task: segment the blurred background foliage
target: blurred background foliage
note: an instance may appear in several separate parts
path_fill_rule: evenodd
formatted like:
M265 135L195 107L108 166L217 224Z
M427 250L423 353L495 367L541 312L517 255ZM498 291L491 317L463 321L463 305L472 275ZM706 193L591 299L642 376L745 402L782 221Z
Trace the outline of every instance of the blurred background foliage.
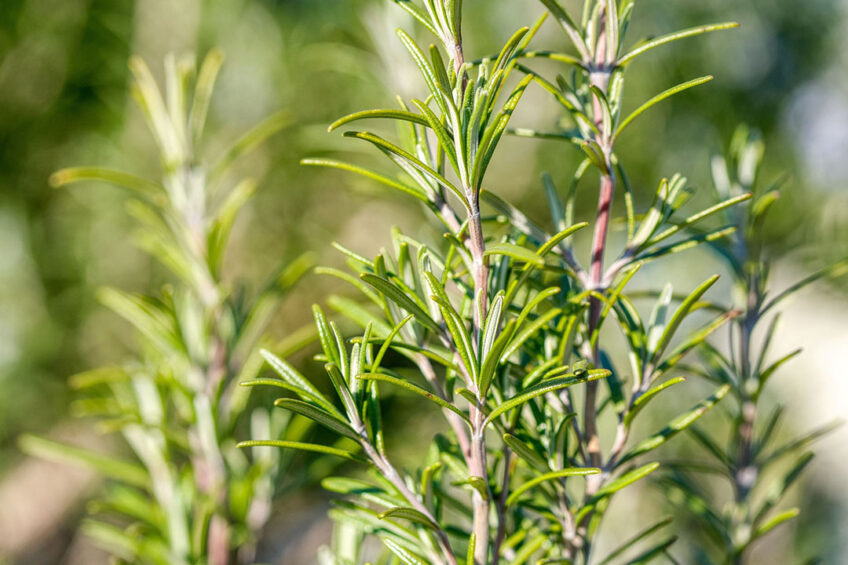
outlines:
M326 125L338 116L361 109L393 104L386 90L407 94L421 90L392 32L407 18L387 0L3 0L0 12L0 485L11 480L23 459L14 442L21 431L66 435L71 403L66 377L84 369L122 360L136 346L128 326L96 303L94 290L105 283L131 291L156 287L165 280L162 270L131 246L123 193L99 184L58 191L47 186L50 173L64 166L97 163L136 172L155 169L157 155L128 92L128 56L139 53L157 73L168 51L203 53L217 45L228 55L210 114L213 150L278 109L289 110L296 124L245 160L241 167L262 179L258 196L236 226L235 245L227 260L249 279L263 280L274 266L312 249L323 263L339 262L328 242L337 239L367 256L387 241L390 226L397 224L414 235L421 215L413 205L357 178L298 166L299 158L353 150L326 132ZM651 194L660 178L680 170L697 186L709 185L709 160L742 121L761 131L767 144L765 179L787 173L791 177L769 229L774 254L789 256L789 268L805 271L848 253L848 23L843 0L712 0L708 2L639 0L632 38L714 21L739 20L742 29L660 50L636 64L625 99L633 106L668 86L708 73L717 76L711 84L671 99L638 122L620 144L635 190ZM559 179L570 178L578 153L554 141L506 139L489 188L545 217L538 173L547 168ZM516 27L533 22L543 9L533 0L470 0L468 50L474 57L490 54ZM848 511L827 495L827 480L812 484L805 507L814 508L798 529L798 556L815 544L840 563L837 532L846 532ZM312 274L287 301L271 332L279 339L308 321L309 305L338 286ZM529 93L513 124L527 126L550 123L557 110L543 93ZM52 541L64 548L72 537L76 503L53 528L66 532ZM561 36L548 24L535 45L561 48ZM828 298L841 309L811 305L807 312L845 312L845 298L837 291ZM831 328L845 336L845 323L823 321L810 327ZM848 377L844 362L833 376ZM591 206L595 196L587 194L580 205ZM305 356L298 362L313 371Z

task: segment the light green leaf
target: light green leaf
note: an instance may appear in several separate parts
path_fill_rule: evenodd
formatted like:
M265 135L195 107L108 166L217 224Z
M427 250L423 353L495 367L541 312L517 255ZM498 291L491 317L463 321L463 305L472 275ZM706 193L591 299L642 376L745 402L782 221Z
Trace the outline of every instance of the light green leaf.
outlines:
M415 384L389 375L378 373L372 373L368 374L363 374L358 376L359 379L379 382L385 382L399 386L413 393L423 397L443 408L451 411L458 415L465 421L470 423L468 416L461 410L447 401Z
M363 439L347 423L321 408L313 404L298 400L285 398L280 398L275 401L274 405L301 415L310 419L348 438L358 442Z
M146 470L139 465L94 452L90 450L56 442L24 433L18 441L21 450L28 454L51 461L81 465L94 470L108 477L122 481L128 484L142 488L147 488L150 483L150 478Z
M640 442L621 458L618 466L640 455L657 448L688 427L696 421L719 402L731 389L730 385L724 385L715 391L711 396L697 404L694 408L671 421L663 430Z
M320 166L338 169L353 172L400 191L426 203L430 202L428 196L420 189L390 178L386 176L367 169L346 163L330 159L316 158L301 159L301 164L309 166Z
M740 25L735 22L722 23L695 27L664 35L640 45L618 59L617 63L620 67L627 64L634 58L652 49L665 44L678 40L703 34L708 32L732 29Z
M607 377L611 372L607 370L594 369L583 373L579 375L564 376L550 379L533 386L514 397L503 402L492 411L483 423L484 428L496 418L505 413L521 406L530 400L545 394L571 386L596 380Z
M359 462L367 463L367 460L349 451L323 445L290 441L278 440L251 440L239 442L236 446L240 448L257 447L274 447L299 450L330 455L339 457Z
M441 332L441 327L417 304L398 287L388 280L382 277L369 273L363 273L359 277L380 292L388 299L414 316L421 325L437 333Z
M357 112L341 118L334 122L328 127L328 131L332 132L340 127L356 121L367 119L387 119L405 121L425 126L429 126L427 119L420 115L409 111L388 109L376 109Z
M60 170L51 175L49 181L52 186L61 187L73 183L95 181L113 184L148 197L155 196L161 196L165 194L164 188L157 183L131 174L100 167L73 167Z
M678 93L710 81L715 77L711 76L703 76L677 85L655 96L640 106L626 118L621 123L616 130L614 138L617 138L628 125L640 115L658 103Z
M582 476L600 474L602 469L596 468L586 468L574 467L543 474L523 483L509 495L506 501L507 508L512 505L527 491L545 482L572 476Z
M511 243L506 242L488 245L485 251L485 256L500 255L507 256L521 262L528 263L538 266L544 265L544 259L532 251L523 247Z

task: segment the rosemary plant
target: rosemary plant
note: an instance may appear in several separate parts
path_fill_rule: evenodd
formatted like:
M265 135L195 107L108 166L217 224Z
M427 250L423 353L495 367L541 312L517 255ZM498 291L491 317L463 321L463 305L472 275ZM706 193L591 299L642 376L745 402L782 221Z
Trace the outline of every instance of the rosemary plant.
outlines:
M213 161L201 157L204 128L214 83L224 57L212 50L196 74L193 59L166 58L166 91L161 94L147 66L138 58L132 58L133 92L161 152L162 176L159 182L100 167L71 168L56 172L50 180L55 186L96 181L120 185L133 195L128 208L140 227L136 243L170 271L173 280L154 297L107 288L99 295L104 303L136 328L143 353L123 366L102 368L72 377L71 384L85 396L73 404L76 412L95 418L101 430L119 432L133 452L133 458L108 456L30 436L22 438L23 449L40 456L93 466L109 479L91 508L93 515L83 530L117 557L118 562L154 564L228 564L253 562L258 532L269 516L276 478L287 459L274 450L257 450L251 455L237 448L232 438L237 428L249 427L253 434L282 435L290 421L286 414L270 414L263 408L249 409L246 391L237 382L254 377L261 368L261 359L254 350L284 293L308 266L302 259L293 263L257 292L222 277L222 262L235 218L257 187L253 179L231 184L232 163L287 123L285 115L276 115L246 134ZM303 425L291 427L289 434L303 434Z
M728 384L733 402L725 406L730 430L728 441L717 440L715 431L694 426L689 430L708 456L710 475L724 477L732 486L733 500L706 493L710 484L691 472L691 468L675 468L659 482L671 497L687 509L701 536L695 540L694 562L740 564L749 563L751 545L777 526L797 516L800 508L775 511L778 505L812 460L810 444L832 429L831 425L787 441L780 440L779 430L783 417L783 409L779 404L763 415L762 401L769 379L786 363L801 353L800 349L775 357L770 349L780 318L777 308L785 299L807 285L825 277L838 276L848 271L848 261L844 260L809 276L778 293L773 293L769 285L770 261L763 228L767 214L779 197L780 179L765 190L756 190L764 146L758 136L741 126L731 142L728 158L714 157L713 177L717 197L727 198L751 192L756 194L756 199L747 205L725 211L725 222L738 228L731 237L713 243L733 274L741 313L730 324L730 346L727 353L705 342L701 347L705 368L690 368L693 372L719 384Z
M349 341L317 305L314 309L331 398L276 355L264 354L281 376L275 384L295 395L278 399L275 405L307 417L337 433L344 439L334 446L271 439L248 442L331 454L364 464L371 472L368 480L339 477L325 480L324 487L343 496L331 513L340 525L334 548L321 554L322 563L338 565L363 562L429 564L609 563L638 551L632 562L643 562L665 553L675 537L648 539L669 522L649 527L601 558L592 552L600 523L614 494L652 473L659 464L644 459L696 420L731 390L727 384L649 437L632 438L633 421L652 400L684 381L670 374L682 359L733 315L714 311L689 334L680 330L692 313L709 305L702 299L717 278L712 276L690 293L678 294L667 284L646 320L634 305L627 288L641 264L728 235L734 226L722 226L693 234L688 228L707 226L710 218L750 197L735 195L693 214L679 213L694 191L679 174L661 181L652 204L636 202L614 147L633 120L660 101L710 79L706 76L668 89L626 115L622 101L626 71L632 62L659 46L702 33L732 28L735 24L704 26L667 35L624 49L624 40L633 9L633 1L586 0L582 18L573 19L555 0L541 0L574 47L571 53L529 47L546 18L516 32L497 54L476 60L465 53L461 0L395 0L435 39L423 50L407 31L397 33L427 87L420 98L400 102L400 108L363 111L338 120L331 131L367 120L391 120L399 126L397 142L367 131L345 131L345 136L369 143L391 160L400 175L390 175L330 159L306 159L305 163L356 172L419 200L444 237L425 242L394 230L391 246L372 259L340 246L351 272L323 269L357 287L367 303L331 296L329 306L364 330ZM554 229L550 231L489 190L485 175L525 90L536 84L549 92L571 118L573 129L544 132L516 130L519 135L568 140L585 158L571 180L564 201L549 175L543 178ZM386 446L380 406L392 386L419 396L444 414L447 433L433 433L429 449L412 470L402 469ZM589 223L575 220L575 197L586 192L599 198L587 261L572 242ZM626 238L621 248L613 250L608 236L616 184L622 185ZM568 65L570 78L547 79L529 66L542 57ZM628 349L622 363L604 336L617 329L624 337ZM369 534L382 540L383 553L375 559L361 539ZM611 423L611 437L602 438L602 418Z

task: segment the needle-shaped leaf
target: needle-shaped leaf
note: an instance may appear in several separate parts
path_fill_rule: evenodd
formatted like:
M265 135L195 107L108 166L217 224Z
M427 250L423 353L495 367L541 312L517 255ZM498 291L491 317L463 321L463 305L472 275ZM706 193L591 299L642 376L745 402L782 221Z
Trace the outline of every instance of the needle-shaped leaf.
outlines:
M534 320L520 329L501 355L501 362L503 362L519 349L528 339L534 335L549 322L563 312L558 308L553 308L540 315Z
M510 257L520 262L529 263L538 266L544 265L544 259L534 252L524 247L506 242L488 245L485 251L485 256L501 255Z
M145 469L139 465L94 452L86 449L57 442L31 435L25 434L18 439L21 450L28 454L57 462L68 462L89 468L108 477L122 481L128 484L142 488L147 488L151 479Z
M380 137L367 132L354 132L350 131L343 134L347 137L352 137L364 140L369 142L385 152L393 158L399 159L404 163L409 166L422 175L431 179L454 193L461 201L467 205L464 193L455 186L442 175L410 153Z
M645 529L623 543L600 561L597 565L606 565L610 563L615 559L633 547L642 540L668 525L673 521L673 518L669 517Z
M538 249L536 253L541 257L543 257L566 239L579 230L589 225L588 222L580 222L562 230L553 236Z
M686 381L685 377L675 377L659 385L654 386L641 395L633 402L632 406L625 416L625 425L630 425L635 417L657 394L675 385Z
M393 0L393 2L405 10L423 25L434 35L438 37L440 33L433 25L425 13L418 8L411 0Z
M551 470L544 457L535 450L529 445L514 435L507 433L503 435L503 439L506 445L522 459L526 462L533 468L540 471L545 472Z
M578 27L562 6L555 0L541 0L542 2L551 13L566 33L585 62L591 60L590 51Z
M420 188L414 187L388 177L379 173L354 165L330 159L316 158L301 159L301 164L309 166L320 166L339 169L359 174L414 197L426 203L430 202L429 198Z
M655 449L691 425L718 403L730 390L730 385L724 385L718 389L708 398L700 402L691 410L677 417L659 432L637 444L619 460L618 466L642 454Z
M704 219L724 210L740 203L751 199L752 194L748 193L726 200L688 217L676 225L667 229L653 237L648 243L648 245L654 245L670 237Z
M461 410L447 401L417 385L405 380L381 373L370 373L368 374L361 374L356 378L364 380L389 383L403 388L413 393L423 397L443 408L451 411L460 416L464 420L469 421L468 416Z
M386 537L382 539L385 546L401 561L406 565L426 565L426 563L407 549L403 547L391 538Z
M299 396L303 400L317 404L324 409L337 417L341 418L342 414L322 396L313 395L310 392L281 379L254 379L256 380L246 381L239 384L246 387L263 386L272 386L293 392Z
M362 273L360 278L380 292L388 299L414 316L421 325L437 333L441 331L440 326L413 300L408 296L398 287L390 281L382 277L369 273Z
M572 375L553 378L542 382L503 402L492 411L484 422L483 427L485 427L496 418L507 412L520 407L529 401L542 395L562 389L571 386L596 380L607 377L611 372L607 370L595 369L584 372L578 375Z
M596 468L589 468L574 467L550 472L533 478L525 482L511 493L506 500L506 507L512 506L527 491L545 482L572 476L582 476L600 474L602 469Z
M395 507L380 514L379 517L382 521L389 518L407 520L417 524L425 526L435 531L439 531L439 527L431 519L421 512L409 507Z
M442 90L438 79L434 70L421 50L412 38L405 31L398 29L397 34L404 46L410 54L421 72L422 76L432 95L434 100L445 115L449 114L448 106L450 98L450 93Z
M712 231L687 238L683 240L660 248L647 251L638 255L638 259L644 260L653 259L666 255L684 251L692 248L704 243L709 243L720 239L735 232L737 226L727 226Z
M796 507L791 509L780 512L756 528L756 529L751 536L751 542L765 535L770 531L779 525L798 516L800 513L800 509Z
M789 296L810 284L824 278L839 277L848 274L848 259L843 259L795 283L780 293L766 304L760 311L760 316L762 316L772 308Z
M675 334L683 321L692 311L700 299L706 292L718 279L720 275L714 275L696 288L694 291L687 296L674 313L669 321L665 326L661 336L654 347L649 346L649 351L653 356L653 360L657 362Z
M686 38L695 36L714 31L726 30L735 28L740 25L735 22L722 23L695 27L664 35L656 38L640 45L619 58L617 62L619 66L625 65L638 56L652 49L671 42Z
M644 478L655 471L661 465L657 462L652 462L641 467L634 469L607 483L598 490L576 514L574 519L578 522L593 510L600 501L606 498Z
M422 116L409 111L389 109L375 109L362 111L350 114L335 121L328 127L328 131L333 131L343 126L356 121L368 119L385 119L405 121L425 126L429 126L429 122Z
M367 463L367 460L349 451L328 446L317 444L280 440L251 440L239 442L236 446L240 448L259 447L274 447L298 450L335 456L359 462Z
M243 135L218 158L210 173L210 178L216 178L226 171L239 158L255 149L271 136L293 123L292 116L288 112L282 111L266 119Z
M155 196L160 196L164 194L164 187L154 182L131 174L100 167L74 167L60 170L51 175L49 181L52 186L59 187L74 183L92 181L98 181L113 184L148 197Z
M628 125L640 115L658 103L674 95L694 87L710 81L715 77L709 76L703 76L674 86L655 96L643 104L631 113L628 117L623 120L616 130L614 138L617 138Z
M285 398L280 398L275 401L274 405L301 415L322 425L350 439L357 441L363 440L350 425L332 414L313 404L298 400Z
M490 349L483 355L481 368L479 388L481 397L485 398L494 377L503 357L503 352L512 339L516 325L516 321L512 320L505 325L502 332L497 337Z

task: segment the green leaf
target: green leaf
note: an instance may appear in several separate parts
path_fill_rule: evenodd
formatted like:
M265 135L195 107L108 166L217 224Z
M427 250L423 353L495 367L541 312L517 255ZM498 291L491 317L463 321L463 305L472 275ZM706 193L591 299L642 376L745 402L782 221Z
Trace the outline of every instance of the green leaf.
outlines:
M648 537L657 531L670 524L675 519L670 517L655 524L640 532L620 545L620 546L611 552L596 565L606 565L610 563L625 552L635 546L635 544Z
M715 77L711 76L704 76L677 85L671 88L666 90L650 99L639 107L626 118L621 123L615 131L614 139L618 137L627 126L640 115L658 103L678 93L710 81Z
M774 508L787 493L790 488L800 477L815 456L810 452L806 452L801 454L779 480L775 480L770 484L764 500L761 506L754 515L753 522L754 526L761 524L770 511Z
M652 49L665 44L678 40L699 35L710 32L736 28L740 25L735 22L722 23L695 27L664 35L640 45L618 59L617 63L620 67L627 64L634 58Z
M588 222L581 222L568 227L562 230L553 236L538 249L536 253L541 257L543 257L567 238L577 231L589 225Z
M334 168L356 173L402 192L426 203L430 202L428 196L419 188L410 186L401 182L367 169L346 163L330 159L309 158L301 160L301 165L312 166L320 166Z
M699 403L689 411L675 418L663 430L640 442L624 455L618 463L620 465L642 454L655 449L691 425L708 411L730 391L730 385L724 385L718 389L709 397Z
M735 205L753 198L751 193L747 193L723 201L700 212L692 215L686 218L678 224L664 231L649 240L648 245L654 245L672 236L690 226L708 217Z
M512 340L501 355L501 362L504 362L527 341L530 337L534 335L554 318L560 315L563 312L558 308L553 308L540 315L534 320L522 328Z
M255 149L271 136L294 122L288 112L282 111L271 116L244 134L231 146L225 151L215 164L210 173L210 178L214 179L225 172L239 158Z
M595 498L599 499L613 494L645 477L656 470L661 465L657 462L652 462L636 469L630 471L618 478L611 481L605 485L596 493Z
M701 284L691 293L683 301L674 313L669 321L665 326L661 336L655 347L649 349L655 363L657 363L676 332L683 321L692 311L700 299L706 292L718 279L720 275L714 275Z
M715 241L733 233L737 230L736 226L726 226L706 233L693 236L678 242L673 243L655 250L640 254L637 259L641 260L654 259L666 255L684 251L692 248L703 243L707 243Z
M350 427L348 423L319 407L313 404L298 400L285 398L280 398L275 401L275 405L306 417L348 438L358 442L363 439Z
M468 206L466 197L464 193L442 175L410 153L386 140L376 135L366 132L362 132L348 131L343 134L347 137L351 137L367 141L383 151L393 159L397 159L407 166L412 168L419 173L444 187L456 195L465 206Z
M470 423L468 416L461 410L447 401L415 384L409 382L389 375L378 373L371 373L357 376L358 379L373 381L390 383L403 388L411 392L427 399L443 408L451 411L457 414L465 421Z
M147 488L150 482L150 478L146 470L141 466L104 455L85 449L56 442L24 433L17 441L22 451L33 456L42 458L50 461L77 464L94 470L108 477L122 481L128 484L142 488Z
M634 401L630 410L626 413L624 421L626 426L630 425L635 417L656 395L672 386L686 381L686 377L675 377L661 384L651 388L642 394Z
M338 128L353 122L366 119L387 119L405 121L425 126L429 126L428 120L422 116L408 111L388 109L376 109L357 112L341 118L334 122L328 127L328 131L332 132Z
M388 538L382 538L384 545L397 557L406 565L426 565L426 563L401 546L392 539Z
M481 399L486 397L490 386L503 357L504 351L512 339L516 324L514 320L510 320L503 329L486 355L484 356L480 373L479 391Z
M418 67L436 103L445 115L449 113L447 100L450 100L450 93L442 90L438 79L434 70L428 62L424 54L412 38L407 33L398 28L397 34L404 46L410 54Z
M189 126L192 136L194 148L199 147L205 125L214 85L219 72L224 60L224 55L219 49L213 48L207 54L202 63L195 86L193 100L189 116Z
M314 396L308 392L290 383L280 379L256 379L240 383L241 386L249 387L260 386L272 386L293 392L306 401L310 401L318 405L335 416L342 417L341 413L323 397Z
M384 512L379 515L379 519L384 520L390 518L397 518L407 520L426 527L438 532L440 528L431 519L421 512L409 507L395 507Z
M594 369L578 375L563 376L544 381L528 389L514 397L504 401L492 411L483 423L484 428L496 418L505 413L518 407L539 396L574 385L593 381L607 377L611 372L607 370Z
M260 353L265 360L280 376L283 380L297 390L331 412L335 410L330 401L322 394L304 377L287 362L266 349L261 349Z
M235 446L239 448L258 447L275 447L298 450L331 455L359 462L367 463L367 460L349 451L323 445L290 441L278 440L252 440L240 442Z
M608 497L642 479L655 471L661 465L657 462L653 462L632 470L602 486L575 515L575 521L578 523L595 508L599 502Z
M98 293L98 297L102 303L129 322L141 333L155 344L162 352L182 349L182 343L172 314L166 311L152 299L144 296L125 292L112 288L101 288Z
M583 60L589 62L591 58L589 49L578 27L566 12L556 0L541 0L542 2L555 18L561 26L568 36L581 56Z
M505 242L501 243L488 245L485 251L485 256L501 255L510 257L520 262L529 263L538 266L544 265L544 259L534 252L523 247L510 243Z
M438 37L441 36L439 32L430 21L425 13L420 10L411 0L393 0L393 2L410 14L430 31L434 35Z
M521 80L515 87L499 113L488 127L480 143L479 150L474 160L472 180L475 188L479 190L490 161L501 138L517 106L533 77L528 75Z
M503 316L504 291L499 291L492 301L485 321L480 350L480 360L484 360L491 350L499 333Z
M751 537L751 541L759 538L763 536L780 524L796 517L800 514L800 509L796 507L779 513L756 528Z
M770 309L789 296L793 294L802 288L820 279L825 278L838 277L848 273L848 259L843 259L805 278L790 286L768 302L759 312L760 317L764 316Z
M550 468L543 456L538 453L529 445L512 434L506 433L503 436L504 442L508 447L533 468L542 471L548 471Z
M642 565L650 562L664 554L668 548L676 542L678 538L677 536L672 536L647 550L642 553L633 559L628 561L626 565Z
M506 501L507 508L512 505L527 491L544 482L574 476L582 476L600 474L602 469L596 468L588 468L574 467L543 474L523 483L509 495Z
M92 181L96 181L114 184L148 197L165 195L165 189L157 183L131 174L100 167L74 167L60 170L52 174L49 179L51 186L60 187L74 183Z
M385 278L369 273L363 273L359 277L380 292L388 299L414 316L421 325L437 333L441 333L441 328L423 309L404 293L401 289Z

